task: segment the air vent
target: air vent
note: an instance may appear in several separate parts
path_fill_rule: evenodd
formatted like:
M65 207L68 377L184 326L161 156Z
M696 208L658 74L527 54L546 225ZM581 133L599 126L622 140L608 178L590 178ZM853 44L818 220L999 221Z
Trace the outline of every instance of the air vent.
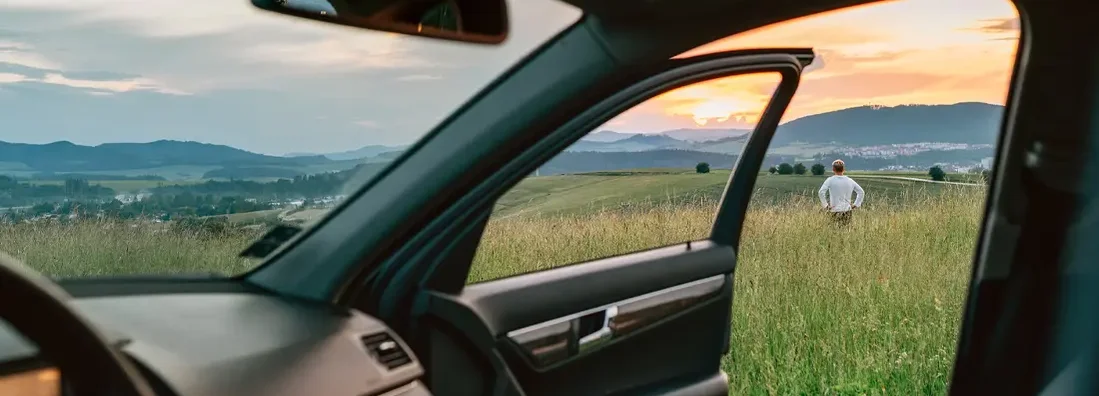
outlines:
M391 370L407 364L411 363L410 357L402 348L400 344L387 333L383 332L377 334L366 336L362 338L363 343L368 352L372 354L379 362Z

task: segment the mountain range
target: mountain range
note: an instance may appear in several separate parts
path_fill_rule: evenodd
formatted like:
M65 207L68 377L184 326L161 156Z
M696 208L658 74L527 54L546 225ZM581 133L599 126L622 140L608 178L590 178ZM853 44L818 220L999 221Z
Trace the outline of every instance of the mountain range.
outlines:
M772 148L794 145L866 146L926 142L981 144L994 144L998 132L1003 110L1002 106L983 103L969 102L950 105L909 105L890 107L862 106L803 117L781 124L771 142ZM567 149L568 151L627 152L663 149L676 149L729 154L739 154L751 131L734 129L721 130L699 129L679 129L655 134L631 134L605 130L590 134Z
M678 140L690 142L701 142L717 140L742 136L751 132L751 130L745 129L720 129L683 128L661 132L657 135L669 137ZM590 133L583 138L584 141L597 142L611 142L618 141L637 136L644 136L644 134L634 133L624 133L607 130Z
M107 143L94 146L79 145L66 141L62 141L45 144L33 144L0 142L0 161L10 164L21 164L26 168L45 172L96 171L150 168L180 165L247 166L303 166L330 163L335 161L324 156L279 157L255 153L227 146L188 141L160 140L146 143Z
M146 143L107 143L94 146L80 145L65 141L43 144L9 143L0 141L0 173L22 177L54 173L80 173L106 175L156 175L171 179L214 177L246 178L251 177L289 177L299 174L344 170L365 162L388 162L408 146L371 145L348 151L318 154L296 153L279 156L255 153L228 146L188 141L160 140ZM1003 106L981 103L959 103L951 105L863 106L803 117L782 124L771 142L772 151L796 145L829 149L841 146L861 146L924 142L994 144L1003 111ZM685 151L726 155L738 155L751 131L739 129L678 129L654 134L636 134L605 130L590 134L565 150L574 153L608 153L606 167L624 157L621 153ZM597 164L599 155L584 155L585 161ZM680 159L676 163L686 163L692 160Z
M350 160L374 157L382 154L394 152L399 152L407 148L408 146L367 145L358 149L339 152L322 154L306 153L287 153L283 157L308 157L321 155L333 160Z

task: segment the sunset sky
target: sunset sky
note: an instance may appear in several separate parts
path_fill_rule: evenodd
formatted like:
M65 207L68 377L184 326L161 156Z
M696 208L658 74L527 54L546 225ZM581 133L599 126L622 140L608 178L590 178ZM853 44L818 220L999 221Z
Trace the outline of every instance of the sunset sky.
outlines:
M245 0L193 0L185 2L127 2L116 0L7 0L0 7L0 141L38 143L66 140L80 144L151 141L161 139L189 140L228 145L267 154L340 152L371 144L399 145L414 142L524 55L580 17L579 10L553 0L511 1L512 33L502 47L477 46L340 27L258 11ZM811 66L785 119L866 104L886 105L972 101L1003 103L1018 33L1015 10L1006 0L901 0L833 12L766 28L712 43L681 56L735 48L806 46L815 48L821 61ZM687 127L728 128L748 126L761 109L777 79L772 75L754 75L719 80L662 95L620 116L603 128L624 132L654 132Z
M763 28L717 41L680 55L684 57L727 50L767 47L813 47L820 58L804 75L795 99L785 114L784 120L861 105L944 104L972 101L1004 104L1018 37L1018 16L1013 6L1004 0L968 0L963 2L940 0L900 0L841 10ZM676 128L711 127L748 127L770 97L778 75L747 75L701 83L663 95L613 120L604 128L624 132L657 132Z

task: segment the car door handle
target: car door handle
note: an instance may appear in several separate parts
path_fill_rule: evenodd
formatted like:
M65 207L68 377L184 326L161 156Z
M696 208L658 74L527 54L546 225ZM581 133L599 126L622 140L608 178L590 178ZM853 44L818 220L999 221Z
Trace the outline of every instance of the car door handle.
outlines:
M603 313L602 326L595 331L579 338L578 343L578 352L582 353L607 343L613 339L615 335L614 326L614 320L618 313L618 306L609 306Z

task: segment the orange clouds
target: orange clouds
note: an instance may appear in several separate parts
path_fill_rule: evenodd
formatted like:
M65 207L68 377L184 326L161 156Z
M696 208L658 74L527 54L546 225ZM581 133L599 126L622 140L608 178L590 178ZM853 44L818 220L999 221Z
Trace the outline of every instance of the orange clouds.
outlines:
M753 127L770 99L781 78L779 74L771 72L724 77L679 88L655 97L624 113L608 123L603 127L625 132L658 132L671 129L704 127L711 128L730 128L745 129Z
M1020 29L1019 18L995 18L979 21L984 23L976 29L984 33L995 34L1004 34L1004 33L1017 36Z
M740 124L754 124L772 95L774 90L781 78L778 73L759 73L727 77L696 84L678 89L656 97L652 101L665 108L666 115L690 117L698 126L709 125L713 126L730 121Z
M785 116L785 120L813 114L869 104L891 105L910 104L945 104L974 101L1002 104L1005 100L1019 34L1018 14L1006 0L968 0L961 4L953 0L903 0L885 2L831 12L762 28L713 42L682 54L678 58L734 49L773 47L813 47L820 58L803 76L799 90ZM632 115L621 120L616 130L649 128L635 125L630 119L646 119L653 125L657 113L670 119L658 124L681 125L693 123L702 115L707 127L738 121L737 115L759 115L777 81L777 76L769 83L744 76L739 78L719 79L678 90L661 96L631 111Z

